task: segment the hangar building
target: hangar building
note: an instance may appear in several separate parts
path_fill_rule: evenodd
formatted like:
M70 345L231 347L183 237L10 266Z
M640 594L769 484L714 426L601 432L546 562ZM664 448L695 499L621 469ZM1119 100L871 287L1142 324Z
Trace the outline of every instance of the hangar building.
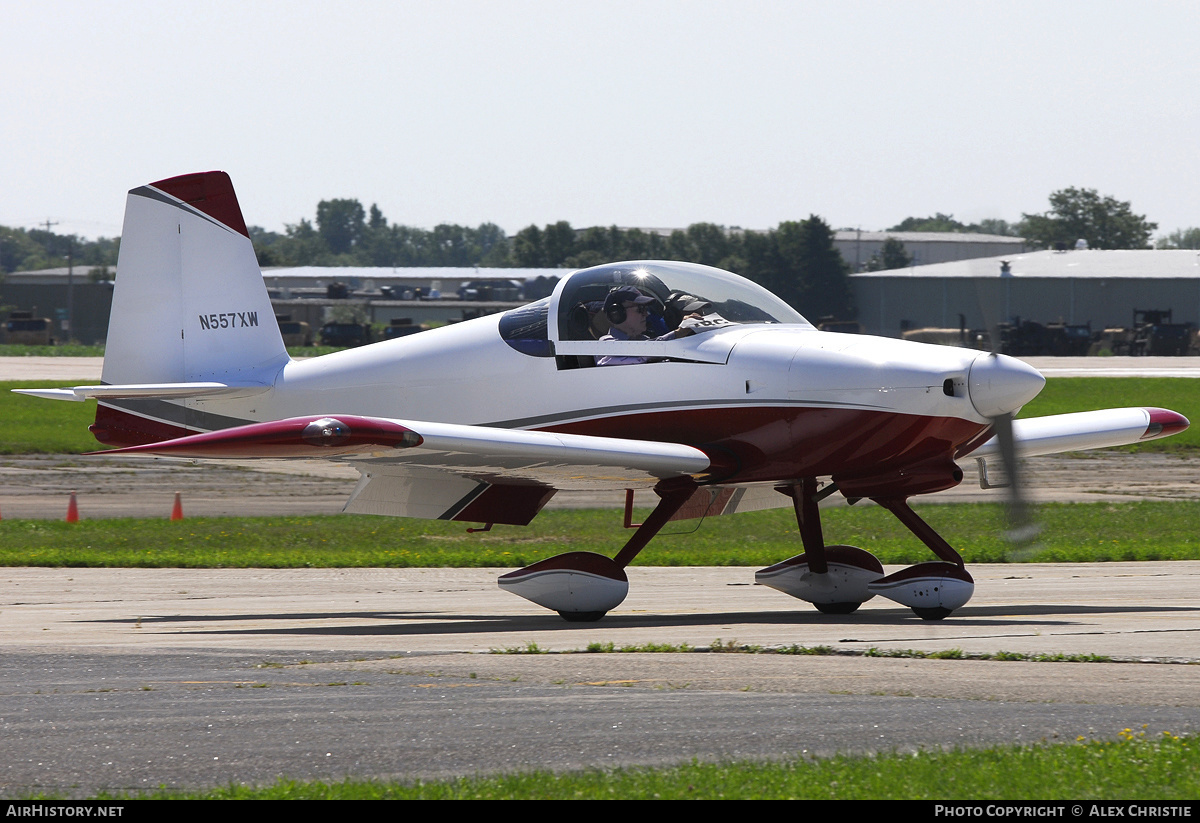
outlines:
M1091 324L1093 330L1115 326L1131 326L1133 309L1172 310L1172 322L1200 324L1200 253L1193 250L1085 250L1039 251L1000 257L981 258L851 275L859 310L858 319L866 333L897 336L904 330L926 327L958 328L963 320L968 329L987 328L995 323L1018 318L1043 323Z

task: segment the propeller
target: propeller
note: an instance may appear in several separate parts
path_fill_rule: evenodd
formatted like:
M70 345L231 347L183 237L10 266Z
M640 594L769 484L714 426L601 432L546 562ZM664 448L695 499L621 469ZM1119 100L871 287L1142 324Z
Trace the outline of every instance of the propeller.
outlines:
M1032 507L1024 493L1019 460L1017 456L1013 427L1014 413L1008 412L991 417L992 427L998 441L1001 459L1008 482L1007 527L1004 536L1013 548L1031 554L1037 550L1035 543L1041 531L1041 525L1034 519ZM1013 556L1013 550L1009 550L1009 559L1022 559Z
M1017 451L1013 424L1017 408L1032 396L1023 396L1029 389L1029 371L1041 377L1033 368L1001 353L1002 331L1000 322L993 322L991 304L980 295L980 308L988 327L990 352L977 360L971 371L972 387L986 388L986 400L977 403L973 392L972 399L980 413L989 418L998 446L1002 466L1007 479L1006 529L1003 534L1010 547L1005 556L1010 561L1027 559L1041 549L1036 542L1041 530L1040 524L1036 521L1032 505L1027 498ZM982 367L980 378L976 378L977 367ZM1018 363L1026 369L1013 368Z

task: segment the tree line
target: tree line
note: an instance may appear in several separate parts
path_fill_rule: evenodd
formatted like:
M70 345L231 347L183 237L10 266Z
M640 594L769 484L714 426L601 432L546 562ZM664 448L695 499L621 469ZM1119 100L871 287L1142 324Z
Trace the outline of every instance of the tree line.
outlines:
M429 230L389 224L375 204L365 210L357 199L320 201L314 223L304 220L279 233L250 229L261 266L431 266L577 269L619 260L658 259L700 263L734 271L767 287L785 301L815 316L852 317L855 311L848 277L849 269L833 245L834 231L819 217L784 223L769 231L755 232L728 229L712 223L700 223L664 234L635 228L595 227L577 230L566 221L524 228L511 238L495 224L487 223L474 227L444 224Z
M81 275L87 275L95 279L106 279L111 277L116 264L120 238L103 238L88 240L75 235L60 235L48 230L0 227L0 274L16 271L33 271L49 268L65 267L71 265L78 267Z
M694 262L731 270L761 284L810 316L854 317L848 266L833 246L834 230L820 217L785 222L767 231L748 231L704 222L666 233L614 227L575 228L565 221L524 228L512 237L493 222L474 227L443 223L429 230L390 223L374 203L368 210L357 199L332 199L319 202L314 220L303 219L278 233L254 226L248 229L261 266L319 266L580 268L618 260L661 259ZM1093 249L1148 248L1156 224L1134 213L1130 204L1088 189L1069 188L1051 193L1047 212L1022 215L1021 221L987 220L967 225L946 214L907 218L885 231L981 233L1020 236L1034 249L1073 248L1081 238ZM0 228L0 272L78 265L94 279L110 277L116 264L120 238L91 240L40 230ZM902 268L913 261L899 240L892 239L864 266L868 270ZM1195 248L1200 245L1200 228L1182 229L1158 239L1157 248Z

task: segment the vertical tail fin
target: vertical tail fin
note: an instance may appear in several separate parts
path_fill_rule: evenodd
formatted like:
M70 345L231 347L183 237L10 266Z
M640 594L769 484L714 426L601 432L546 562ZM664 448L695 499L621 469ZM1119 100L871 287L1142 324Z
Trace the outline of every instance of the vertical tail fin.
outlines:
M230 178L225 172L205 172L167 179L131 190L128 196L101 381L109 385L197 383L270 384L288 357ZM101 442L117 445L151 442L192 432L221 428L243 421L221 419L219 408L211 402L202 408L198 401L145 398L100 401L92 431Z
M229 175L223 172L203 172L164 180L129 191L101 381L111 384L186 382L201 380L243 379L278 369L288 358Z

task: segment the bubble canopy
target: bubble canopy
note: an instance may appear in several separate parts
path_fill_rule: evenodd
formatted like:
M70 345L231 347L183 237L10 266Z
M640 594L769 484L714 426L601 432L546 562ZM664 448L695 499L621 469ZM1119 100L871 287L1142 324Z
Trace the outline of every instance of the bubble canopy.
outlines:
M554 296L557 303L558 339L571 339L568 322L571 312L579 306L603 300L611 289L620 285L631 285L656 298L669 310L672 305L681 305L688 297L710 304L705 313L714 312L734 323L781 323L811 326L805 318L780 299L759 285L727 271L691 263L656 261L639 261L603 265L574 272L560 283Z
M718 316L731 324L783 324L813 328L804 317L763 287L730 272L697 264L667 261L637 261L602 265L573 272L561 280L551 297L506 313L500 321L501 336L515 349L536 356L551 356L554 351L574 350L597 341L607 328L602 307L609 291L621 286L632 286L656 300L650 325L659 333L676 327L686 314L698 313L705 316Z

